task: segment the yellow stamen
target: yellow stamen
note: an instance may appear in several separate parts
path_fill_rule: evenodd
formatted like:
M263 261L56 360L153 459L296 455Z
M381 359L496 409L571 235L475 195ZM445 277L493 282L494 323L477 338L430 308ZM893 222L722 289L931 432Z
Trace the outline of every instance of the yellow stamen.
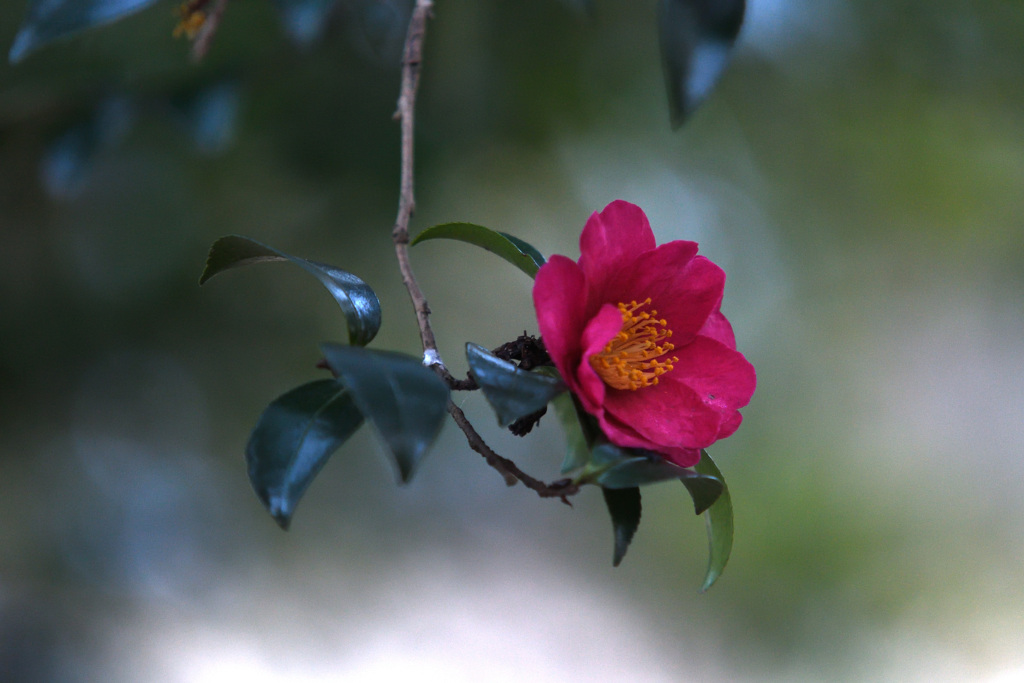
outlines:
M206 21L206 16L205 11L190 9L191 3L187 2L182 4L178 11L181 19L177 26L173 30L172 37L177 38L184 34L190 40L194 39Z
M677 357L656 360L673 349L674 345L664 341L672 335L665 319L658 319L656 309L648 312L638 310L652 302L648 297L642 302L619 303L618 308L622 315L622 327L619 333L598 353L588 358L591 366L608 386L622 390L634 390L658 384L660 376L673 369L672 363L679 362Z

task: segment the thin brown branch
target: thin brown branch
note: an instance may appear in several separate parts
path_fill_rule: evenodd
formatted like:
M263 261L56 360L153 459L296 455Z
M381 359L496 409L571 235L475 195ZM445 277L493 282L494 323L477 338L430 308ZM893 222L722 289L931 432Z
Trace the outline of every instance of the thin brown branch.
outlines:
M410 20L405 42L402 65L402 79L396 114L401 126L401 173L399 207L392 235L396 253L404 284L412 301L419 326L425 364L434 367L449 383L454 380L443 364L438 352L435 338L429 320L430 308L412 270L408 252L409 238L409 222L415 210L414 183L414 124L415 102L418 89L423 46L427 22L433 4L432 0L416 0Z
M219 28L229 0L215 0L213 7L193 40L191 56L194 62L200 62L208 51L212 43L213 38ZM192 2L197 7L192 11L197 11L201 7L208 3L204 2Z
M402 64L402 81L395 117L401 124L401 172L399 206L392 237L403 281L414 307L420 332L425 364L435 370L452 389L476 389L476 383L471 377L466 380L457 380L446 368L439 354L429 318L431 311L425 296L414 275L409 258L409 224L415 209L414 182L414 133L415 105L419 82L425 33L433 4L433 0L416 0L405 39ZM569 505L568 497L577 493L580 488L568 479L547 484L524 473L512 461L500 456L487 445L459 407L449 400L447 408L453 419L465 434L471 448L482 455L488 464L502 475L507 485L512 486L518 481L544 498L558 498Z
M512 461L499 455L488 446L459 407L449 400L448 411L455 422L466 435L469 446L475 451L482 455L488 464L502 475L507 485L511 486L519 481L543 498L559 498L566 504L572 506L567 498L579 492L579 487L567 479L561 480L548 484L525 473Z

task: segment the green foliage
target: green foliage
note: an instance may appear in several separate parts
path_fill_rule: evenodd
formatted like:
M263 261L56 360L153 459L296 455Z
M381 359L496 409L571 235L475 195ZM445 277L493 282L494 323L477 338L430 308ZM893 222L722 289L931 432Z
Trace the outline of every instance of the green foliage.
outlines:
M333 452L345 442L363 423L363 417L352 399L351 392L334 379L324 379L305 384L278 397L265 409L251 435L245 451L249 477L254 490L270 514L283 529L287 529L299 501L309 485Z
M365 418L371 422L390 455L402 482L408 482L420 461L437 436L445 418L449 389L432 371L426 368L414 357L393 352L368 350L363 348L326 343L321 346L327 364L350 392L356 405Z
M423 231L412 240L411 245L434 239L451 239L475 245L490 251L518 268L532 278L545 262L544 256L533 246L511 235L471 223L454 222L437 225Z
M290 255L248 238L234 235L220 238L211 247L205 268L200 280L200 285L225 270L254 263L281 261L289 261L299 266L318 279L329 291L342 309L347 323L350 344L364 346L376 336L381 324L381 309L379 301L373 290L357 276L330 265L307 260Z
M467 343L466 348L467 359L473 376L496 415L500 426L504 427L543 408L553 399L568 389L560 378L520 369L512 362L499 358L483 347L472 343Z
M640 488L638 487L617 489L602 488L603 496L612 520L614 539L613 566L619 566L639 526L642 510Z
M729 491L721 472L706 451L702 450L701 459L694 468L696 472L718 479L724 485L721 494L705 513L705 518L709 542L709 563L701 589L704 593L717 581L729 559L733 542L734 528L733 513Z
M745 0L659 0L658 25L663 66L668 91L671 121L674 128L678 128L711 92L727 66L732 48L744 19Z
M580 409L574 396L570 393L565 393L555 398L552 402L566 437L567 445L567 451L561 469L563 474L582 468L590 458L590 441L584 428L585 422L589 422L590 418Z

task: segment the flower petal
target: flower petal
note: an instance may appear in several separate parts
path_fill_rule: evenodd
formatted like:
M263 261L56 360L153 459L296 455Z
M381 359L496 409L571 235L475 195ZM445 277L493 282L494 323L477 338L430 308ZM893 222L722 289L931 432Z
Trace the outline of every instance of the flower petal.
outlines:
M631 429L637 437L647 442L646 448L660 452L667 448L704 448L715 441L723 418L718 411L709 408L695 390L680 381L673 381L674 370L662 376L658 385L631 391L608 390L604 404L605 412ZM598 418L603 427L615 425L611 420Z
M651 307L668 322L668 327L673 333L672 343L678 347L690 342L704 326L713 312L718 311L724 291L725 275L721 268L702 256L696 256L684 261L689 249L690 242L672 242L661 246L644 261L651 265L636 278L632 286L636 288L630 292L630 297L639 300L648 296L652 299ZM680 262L684 265L672 267L674 263Z
M621 200L616 200L608 205L602 212L591 215L580 237L580 253L579 265L591 284L602 283L610 279L612 275L631 265L640 254L655 249L656 242L647 217L638 206Z
M700 448L692 448L677 446L657 444L639 435L630 427L620 422L613 414L605 413L603 419L599 419L602 430L612 443L625 448L640 448L656 452L666 457L671 461L683 467L690 467L696 464L700 458Z
M674 364L674 370L663 376L688 386L699 396L704 404L723 414L727 415L748 403L756 387L756 374L753 367L742 354L709 337L698 336L689 344L672 352L679 359Z
M695 465L699 462L701 455L699 448L670 448L666 447L658 452L672 462L682 467L691 467Z
M738 352L709 337L697 337L693 342L673 352L678 358L673 370L661 376L659 384L632 392L609 390L604 400L605 419L598 418L610 439L619 445L640 446L640 441L648 441L645 447L667 454L666 448L703 448L734 432L742 418L736 410L748 403L756 385L756 376L752 365ZM615 439L631 439L629 445Z
M578 394L586 410L592 414L600 411L608 390L607 386L590 364L590 357L601 352L611 339L622 330L622 312L615 305L605 304L587 324L582 336L582 352L576 372Z
M723 439L733 434L738 428L742 422L742 415L737 411L735 411L723 421L717 439Z
M583 273L574 261L563 256L554 255L538 270L533 290L533 297L538 320L538 326L549 354L564 379L574 391L578 389L575 382L575 371L581 351L581 336L585 326L584 309L586 297L586 285Z
M731 325L721 312L716 310L708 318L704 325L698 333L699 336L704 336L716 340L731 349L735 349L736 345L734 333Z

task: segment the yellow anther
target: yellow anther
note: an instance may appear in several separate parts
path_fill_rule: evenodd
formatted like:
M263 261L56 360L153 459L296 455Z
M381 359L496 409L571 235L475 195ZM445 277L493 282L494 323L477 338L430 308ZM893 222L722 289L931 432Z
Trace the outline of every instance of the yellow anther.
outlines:
M622 316L622 328L602 351L590 357L589 362L604 382L612 388L623 390L634 390L658 384L660 376L674 369L672 363L679 362L677 357L659 359L675 347L665 339L672 335L665 319L655 318L657 311L652 309L648 312L638 310L652 302L648 298L641 302L619 303L618 308Z

